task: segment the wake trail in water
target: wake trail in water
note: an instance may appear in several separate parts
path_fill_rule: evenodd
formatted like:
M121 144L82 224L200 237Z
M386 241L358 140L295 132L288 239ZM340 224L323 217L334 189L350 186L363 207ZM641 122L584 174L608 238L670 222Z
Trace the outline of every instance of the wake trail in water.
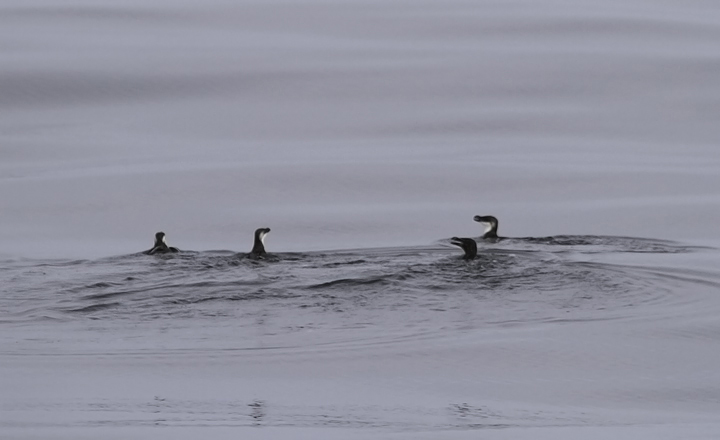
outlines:
M585 256L601 256L609 260L621 253L670 255L699 252L703 249L666 241L623 237L560 236L528 239L508 239L493 243L478 241L480 252L477 260L465 261L443 239L434 246L284 254L279 252L259 261L229 252L183 252L179 254L152 256L134 254L91 261L5 261L2 273L5 290L0 306L6 324L63 316L64 321L91 319L112 322L117 319L135 321L183 316L214 319L247 317L249 303L255 308L274 307L274 314L291 315L297 310L341 314L352 323L356 314L374 325L388 325L421 316L447 324L439 311L462 310L472 315L475 326L487 325L496 321L499 313L516 322L559 319L595 319L599 313L607 318L629 315L632 308L653 306L667 309L678 302L678 292L699 287L716 289L720 280L716 275L677 269L639 267L603 261L585 261Z

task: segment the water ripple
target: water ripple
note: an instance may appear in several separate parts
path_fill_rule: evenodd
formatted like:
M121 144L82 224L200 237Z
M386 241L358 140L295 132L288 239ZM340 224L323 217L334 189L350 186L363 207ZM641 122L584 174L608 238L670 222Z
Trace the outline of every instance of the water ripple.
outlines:
M717 290L720 286L720 275L678 267L633 265L616 260L629 252L669 259L679 255L713 251L665 241L622 237L560 236L535 239L509 239L494 243L481 243L481 252L476 260L464 261L458 251L442 241L431 247L387 248L330 252L274 254L264 259L249 259L246 255L227 252L185 252L174 255L151 256L134 254L96 260L50 261L17 260L4 262L0 276L6 291L0 302L0 324L40 321L52 317L60 322L91 320L107 323L197 319L211 319L231 327L253 327L260 319L267 334L287 334L311 328L364 329L384 329L387 340L427 331L498 325L502 323L558 322L569 320L627 319L636 308L654 308L655 312L646 316L673 316L673 309L701 299L696 295L682 295L701 288ZM376 338L372 332L366 338Z

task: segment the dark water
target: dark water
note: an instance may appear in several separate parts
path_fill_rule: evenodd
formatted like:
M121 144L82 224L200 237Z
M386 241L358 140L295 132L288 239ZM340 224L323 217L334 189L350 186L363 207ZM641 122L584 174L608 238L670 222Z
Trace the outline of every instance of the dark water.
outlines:
M220 321L239 328L252 327L262 318L264 331L274 334L292 332L296 329L342 330L381 327L391 336L395 333L493 325L508 322L549 321L567 319L613 319L634 314L633 309L673 303L681 289L692 290L694 284L717 285L717 276L679 269L613 263L608 257L630 253L653 255L707 253L715 250L666 241L624 237L580 236L558 236L541 238L520 238L486 242L479 238L480 253L474 261L464 261L459 250L443 240L432 246L303 253L278 253L259 259L228 251L214 251L159 255L132 254L93 260L12 260L3 262L2 277L3 292L0 302L2 325L8 327L38 323L62 327L65 323L99 321L108 326L129 326L135 323L180 323L186 319L207 321L208 325ZM606 257L604 263L588 257Z

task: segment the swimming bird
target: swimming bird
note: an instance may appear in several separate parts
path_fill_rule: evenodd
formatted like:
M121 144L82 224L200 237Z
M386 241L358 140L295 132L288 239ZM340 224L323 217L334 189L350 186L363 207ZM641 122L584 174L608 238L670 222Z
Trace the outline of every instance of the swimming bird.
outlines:
M264 237L272 230L269 228L260 228L255 231L254 236L254 244L250 254L259 256L261 255L265 255L266 253L264 245Z
M477 254L477 244L474 239L470 238L464 238L452 237L450 241L452 244L460 247L464 250L465 254L463 258L467 260L471 260L475 258Z
M144 252L145 254L152 255L158 253L175 253L179 252L179 249L174 247L170 247L167 245L164 232L157 232L155 235L155 241L154 246L150 249Z
M483 239L492 238L502 238L497 236L497 231L499 224L498 219L493 216L484 216L476 215L473 219L477 222L481 223L485 227L485 231L482 237Z

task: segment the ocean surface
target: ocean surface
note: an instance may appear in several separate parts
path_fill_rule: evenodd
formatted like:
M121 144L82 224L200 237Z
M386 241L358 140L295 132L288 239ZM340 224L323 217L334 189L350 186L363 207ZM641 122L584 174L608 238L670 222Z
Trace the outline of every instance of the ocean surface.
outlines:
M8 1L0 3L0 439L477 439L717 439L720 432L720 3L705 1L376 1L364 0ZM502 240L484 240L474 214L498 216ZM249 258L254 229L269 226L266 258ZM178 254L146 255L156 231L164 231ZM479 257L468 262L449 239L454 236L476 238Z

